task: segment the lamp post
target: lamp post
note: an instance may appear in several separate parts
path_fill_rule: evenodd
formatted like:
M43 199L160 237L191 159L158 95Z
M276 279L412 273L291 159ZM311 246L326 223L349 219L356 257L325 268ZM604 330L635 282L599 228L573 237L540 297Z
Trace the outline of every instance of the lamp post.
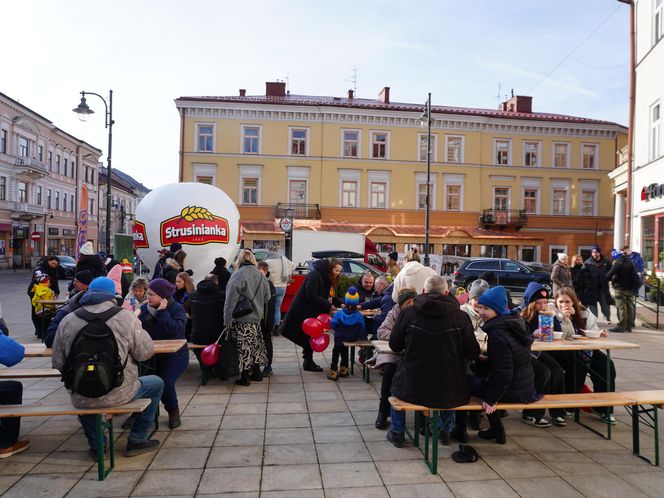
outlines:
M428 93L428 98L425 104L423 113L420 119L421 126L427 128L427 148L426 171L426 186L425 209L425 234L424 255L423 266L430 266L430 260L429 253L430 249L429 245L430 229L430 212L431 190L430 180L431 158L431 92Z
M94 95L100 98L103 102L105 106L105 128L108 128L107 174L106 207L105 238L105 248L107 255L110 255L111 211L111 192L112 170L112 129L114 122L112 117L113 91L109 90L108 102L100 95L96 93L81 91L81 100L78 106L72 110L79 115L80 121L86 121L89 116L95 112L87 105L85 95Z
M44 217L43 230L44 244L44 248L43 257L47 256L47 218L49 217L49 213L51 220L53 217L53 213L50 213L46 209L44 212L43 219Z

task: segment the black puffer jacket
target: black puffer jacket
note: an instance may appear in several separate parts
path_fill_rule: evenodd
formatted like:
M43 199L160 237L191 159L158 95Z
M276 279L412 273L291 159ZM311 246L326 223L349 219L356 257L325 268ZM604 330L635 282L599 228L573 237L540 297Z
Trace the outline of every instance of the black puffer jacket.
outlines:
M82 253L79 257L75 270L77 272L87 270L92 274L93 279L98 277L107 275L107 271L103 261L100 256L96 254L88 255L83 255Z
M467 403L470 395L465 370L465 360L474 360L478 357L480 350L471 322L467 314L460 310L458 302L453 297L439 294L422 294L415 298L413 306L404 309L400 314L392 330L389 343L392 350L403 353L392 383L392 393L404 401L439 408L450 408Z
M482 398L486 403L493 405L500 400L512 402L529 403L538 399L534 386L534 372L531 360L531 346L533 338L524 320L510 315L499 315L486 323L482 328L488 335L488 352L489 372L487 381Z
M607 280L609 280L613 283L613 287L618 290L629 291L633 290L635 281L638 277L636 268L630 258L623 254L614 262L611 268L606 275Z
M209 273L216 275L218 278L218 286L220 290L225 291L228 282L231 276L231 274L226 267L226 260L223 258L216 258L214 262L216 267Z
M582 271L582 279L583 285L582 302L586 305L592 305L598 302L602 294L609 297L609 291L608 280L606 276L610 268L609 262L602 256L596 261L591 255L584 263Z
M219 336L224 327L223 320L223 314L225 299L225 295L214 283L204 280L198 284L196 289L191 295L189 301L189 307L192 325L191 340L194 344L201 344L208 345L215 341Z

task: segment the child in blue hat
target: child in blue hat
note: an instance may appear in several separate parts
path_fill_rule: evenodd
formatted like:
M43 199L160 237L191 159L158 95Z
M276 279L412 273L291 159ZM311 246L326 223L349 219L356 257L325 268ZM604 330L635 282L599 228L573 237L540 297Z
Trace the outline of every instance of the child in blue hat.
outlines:
M332 353L331 369L327 376L328 379L336 381L340 377L347 377L349 374L349 354L348 347L343 346L343 342L355 341L366 337L365 320L363 316L358 309L360 299L358 291L355 287L350 287L345 296L345 308L337 312L333 317L331 323L331 327L334 332L334 345ZM340 357L341 359L341 367L337 369Z

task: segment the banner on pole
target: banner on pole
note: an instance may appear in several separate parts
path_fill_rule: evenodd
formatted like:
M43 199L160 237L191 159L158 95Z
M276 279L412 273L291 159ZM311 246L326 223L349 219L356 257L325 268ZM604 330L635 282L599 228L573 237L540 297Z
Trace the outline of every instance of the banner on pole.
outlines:
M78 257L81 246L87 241L88 209L88 192L87 185L83 183L81 190L77 228L78 232L77 237L76 256Z

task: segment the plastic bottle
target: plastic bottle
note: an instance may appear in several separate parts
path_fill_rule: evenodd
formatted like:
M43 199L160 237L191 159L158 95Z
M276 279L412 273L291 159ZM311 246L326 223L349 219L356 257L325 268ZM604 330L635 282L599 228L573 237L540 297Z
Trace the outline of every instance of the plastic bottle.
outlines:
M543 341L549 342L553 341L553 315L546 314L540 313L538 316L540 335L540 340Z

